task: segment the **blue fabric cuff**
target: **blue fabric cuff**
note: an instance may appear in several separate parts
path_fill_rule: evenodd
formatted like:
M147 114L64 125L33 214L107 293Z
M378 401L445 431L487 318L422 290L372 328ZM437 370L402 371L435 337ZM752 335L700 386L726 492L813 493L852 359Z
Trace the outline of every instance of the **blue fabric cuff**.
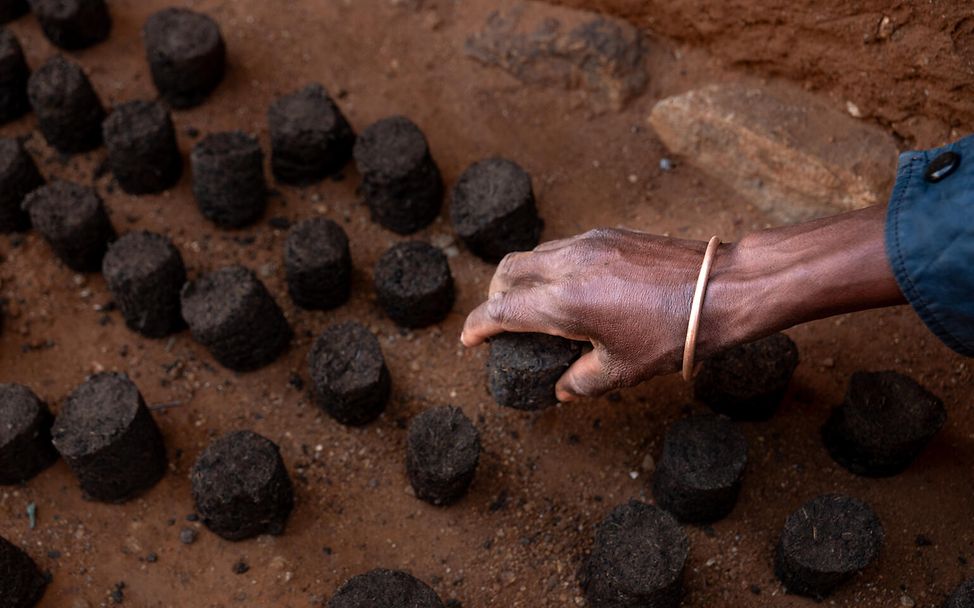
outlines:
M913 151L900 154L896 181L888 207L885 233L886 251L896 279L905 297L931 331L952 349L966 356L974 357L974 136L970 136L944 147L923 151ZM930 162L947 150L960 154L960 164L954 172L936 183L929 182L924 175Z

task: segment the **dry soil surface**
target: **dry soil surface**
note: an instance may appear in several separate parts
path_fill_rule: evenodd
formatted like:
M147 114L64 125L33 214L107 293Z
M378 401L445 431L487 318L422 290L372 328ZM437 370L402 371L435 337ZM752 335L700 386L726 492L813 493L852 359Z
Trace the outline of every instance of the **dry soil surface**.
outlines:
M599 518L630 496L650 500L649 481L665 427L686 412L699 410L685 384L672 376L602 398L529 415L494 406L485 388L486 349L463 350L457 339L464 315L482 299L493 269L453 243L446 214L418 235L448 250L459 293L450 318L434 328L405 333L382 315L370 287L372 263L400 237L373 225L356 193L356 171L307 189L278 187L266 218L253 227L228 233L203 221L191 196L188 172L176 188L162 196L126 197L101 170L105 150L65 160L45 147L31 116L0 129L3 136L25 135L45 174L96 183L120 232L143 228L168 233L184 253L191 275L238 261L257 270L284 308L298 335L286 356L261 371L240 375L222 369L185 333L155 342L127 331L118 313L100 310L111 298L100 275L75 275L58 262L37 234L0 238L0 289L8 313L0 344L0 380L27 383L56 409L68 391L97 369L128 371L154 409L169 449L170 471L154 489L124 506L87 502L62 461L25 485L0 490L0 534L25 547L53 578L41 606L79 608L113 604L151 607L320 606L347 577L374 567L406 568L430 583L443 598L470 607L583 606L575 574ZM665 151L644 122L655 100L708 82L741 78L693 49L651 39L647 61L649 86L621 112L596 110L584 91L523 85L508 74L466 58L462 48L497 3L484 0L452 2L202 0L188 4L217 18L229 45L229 77L203 107L174 114L184 154L202 132L239 128L257 133L267 143L265 109L275 96L316 80L330 89L357 130L388 114L406 113L424 129L449 185L469 162L494 154L510 156L531 171L548 240L599 226L624 226L703 240L716 232L729 240L766 225L768 219L716 182L680 162L668 173L658 168ZM973 485L974 415L971 363L945 349L906 307L823 320L788 332L799 344L802 361L781 412L770 422L742 426L750 442L750 462L740 501L731 516L709 528L690 528L692 548L686 579L687 607L808 606L810 601L785 594L772 575L772 551L785 516L806 499L823 492L847 492L871 502L887 529L887 544L878 561L831 599L835 606L937 606L955 584L974 573ZM817 432L856 369L895 369L912 375L946 400L950 418L942 433L909 471L889 480L858 479L831 463ZM245 427L278 441L296 486L297 505L284 535L236 543L223 541L193 521L188 472L199 451L216 435ZM320 412L309 399L305 356L313 335L334 321L355 318L378 333L393 377L393 400L380 420L360 430L342 427ZM461 406L482 431L484 455L469 496L450 508L434 508L413 498L405 474L405 424L418 411L446 402ZM356 272L351 303L333 312L304 312L290 304L283 281L281 218L295 220L317 214L333 218L348 229ZM106 103L154 96L138 32L147 15L167 4L159 0L117 0L110 3L116 25L108 42L72 55L85 66ZM12 23L34 68L55 52L30 16ZM194 544L179 542L182 528L199 529ZM27 505L36 504L36 528L29 527ZM232 570L242 559L250 569L241 575Z

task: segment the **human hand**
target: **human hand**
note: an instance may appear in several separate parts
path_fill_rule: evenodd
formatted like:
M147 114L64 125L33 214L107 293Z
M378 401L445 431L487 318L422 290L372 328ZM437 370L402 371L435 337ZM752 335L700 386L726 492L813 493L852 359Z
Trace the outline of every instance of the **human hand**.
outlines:
M508 254L500 263L491 282L487 300L469 314L460 339L466 347L475 346L502 332L540 332L591 343L594 348L576 361L556 383L556 397L563 402L583 396L596 396L617 388L635 385L656 375L677 371L681 362L693 290L707 243L663 237L628 230L598 229L571 238L544 243L530 252ZM732 304L713 292L723 289L714 279L727 266L734 251L733 245L723 245L717 255L708 300L717 304L705 305L696 351L703 357L719 348L715 326L725 320ZM726 330L719 341L721 345L734 337Z

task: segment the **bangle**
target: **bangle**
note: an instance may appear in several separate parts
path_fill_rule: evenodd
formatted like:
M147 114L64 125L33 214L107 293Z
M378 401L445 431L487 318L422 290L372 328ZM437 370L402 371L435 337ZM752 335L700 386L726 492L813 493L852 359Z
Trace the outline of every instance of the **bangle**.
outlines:
M716 252L721 241L719 237L713 235L708 243L701 268L698 276L692 300L683 356L682 376L685 381L690 381L693 375L696 341L706 289Z

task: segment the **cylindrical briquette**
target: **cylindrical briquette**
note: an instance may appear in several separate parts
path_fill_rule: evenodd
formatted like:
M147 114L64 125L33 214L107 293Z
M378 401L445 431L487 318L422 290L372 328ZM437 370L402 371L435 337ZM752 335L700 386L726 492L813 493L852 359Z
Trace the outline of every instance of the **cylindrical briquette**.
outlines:
M263 169L263 154L258 140L240 131L210 134L194 146L190 155L193 178L192 189L202 214L219 226L228 228L243 227L257 220L264 212L266 205L266 186Z
M44 184L44 180L40 174L33 159L17 139L2 138L0 142L0 232L5 233L24 230L30 227L30 217L23 207L24 200L27 195Z
M355 576L350 579L337 590L327 604L327 608L444 608L443 602L430 587L407 572L383 569L375 569L366 573Z
M481 448L479 432L462 410L451 405L426 409L410 422L407 441L407 474L417 497L434 505L446 505L456 502L466 493L475 475Z
M736 502L747 461L747 441L743 434L726 417L714 415L696 415L679 420L666 431L661 457L653 476L653 495L658 506L668 511L681 521L693 523L708 523L723 518L732 510Z
M131 101L115 106L103 124L103 136L107 150L109 165L120 186L125 192L138 195L156 193L166 190L177 182L182 172L182 161L177 144L175 130L169 113L161 103L148 101Z
M452 224L458 236L473 253L487 261L496 263L508 253L533 249L539 242L542 224L537 212L530 176L516 163L507 159L494 157L474 163L463 172L452 190L450 210Z
M241 266L230 266L211 272L184 286L181 293L182 314L196 340L205 347L221 365L235 371L251 371L269 364L282 354L289 344L293 333L279 306L265 286L252 271Z
M709 406L715 411L736 420L758 421L770 419L780 404L799 360L798 348L786 334L777 333L762 339L733 347L710 357L703 362L694 382L694 396Z
M25 14L29 11L27 0L0 0L0 23L6 23L15 19Z
M455 294L452 274L445 254L436 247L422 241L406 241L394 245L383 254L376 264L373 278L379 304L390 318L399 325L410 328L420 328L436 323L444 319L453 306Z
M164 100L174 108L188 108L201 104L223 79L226 61L226 49L219 27L213 19L206 15L183 8L166 8L150 16L144 25L143 34L147 59L155 86Z
M228 540L236 541L266 533L281 534L294 505L293 486L277 445L269 439L250 431L235 431L227 434L212 442L196 460L191 475L192 493L197 510L210 530Z
M84 493L92 499L108 502L122 502L152 487L163 475L167 467L166 452L162 436L136 385L123 373L104 372L93 375L75 389L67 398L55 420L52 432L54 445L79 480Z
M46 579L30 556L20 548L4 538L0 536L0 599L4 608L30 608L38 603L43 596L47 583Z
M970 578L957 586L943 605L943 608L974 608L974 578Z
M581 344L561 337L535 333L503 333L491 338L487 365L489 390L495 401L500 405L523 410L539 410L556 404L555 385L561 376L581 354Z
M581 585L591 608L677 608L682 595L682 576L689 551L689 541L684 531L668 513L654 506L631 499L627 504L617 507L597 526L593 551L584 561L579 573Z
M76 153L88 151L99 146L103 140L101 126L106 114L97 94L80 66L59 55L48 60L30 76L27 89L30 103L37 117L39 127L48 143L62 153Z
M855 474L875 477L895 475L903 471L914 461L930 440L944 425L947 415L943 402L912 379L896 372L860 372L852 375L843 403L835 408L822 429L823 442L834 460Z
M186 281L186 272L182 256L170 239L162 235L145 231L138 231L124 235L110 246L103 260L102 273L109 289L129 328L151 338L160 338L180 330L185 326L181 314L180 291Z
M79 272L96 272L101 269L102 260L109 244L116 236L102 201L95 189L70 182L58 180L38 188L25 198L23 205L30 215L31 223L50 245L59 258L70 268Z
M775 562L775 574L785 585L790 592L820 599L830 594L840 585L868 565L877 555L884 541L884 531L876 515L868 505L854 498L835 494L817 496L803 505L787 518L776 549Z
M441 207L443 186L440 172L430 153L427 141L420 129L410 120L402 116L393 116L379 121L366 128L356 140L353 152L357 167L362 176L361 191L369 207L373 220L388 229L400 234L410 234L430 224L437 216Z
M0 484L14 484L29 480L57 460L57 453L51 442L51 429L53 418L46 405L27 387L19 384L0 384Z
M111 18L105 0L29 0L30 7L48 40L55 45L64 49L73 50L86 48L107 39L111 29Z
M338 172L351 158L355 136L349 123L321 84L311 84L297 91L277 99L268 109L268 119L272 149L271 164L274 175L279 182L301 185L312 183Z
M30 106L27 94L27 85L30 74L20 43L13 33L6 28L0 27L0 125L9 122L22 116L29 110Z
M391 381L379 342L367 328L358 322L351 321L330 326L314 341L308 355L309 374L314 385L314 393L317 404L340 423L351 426L364 425L378 417L384 409L390 393Z
M304 220L291 226L288 232L284 248L284 260L289 294L295 303L305 309L327 310L344 304L349 297L352 277L352 268L348 237L343 228L333 221L322 217Z

